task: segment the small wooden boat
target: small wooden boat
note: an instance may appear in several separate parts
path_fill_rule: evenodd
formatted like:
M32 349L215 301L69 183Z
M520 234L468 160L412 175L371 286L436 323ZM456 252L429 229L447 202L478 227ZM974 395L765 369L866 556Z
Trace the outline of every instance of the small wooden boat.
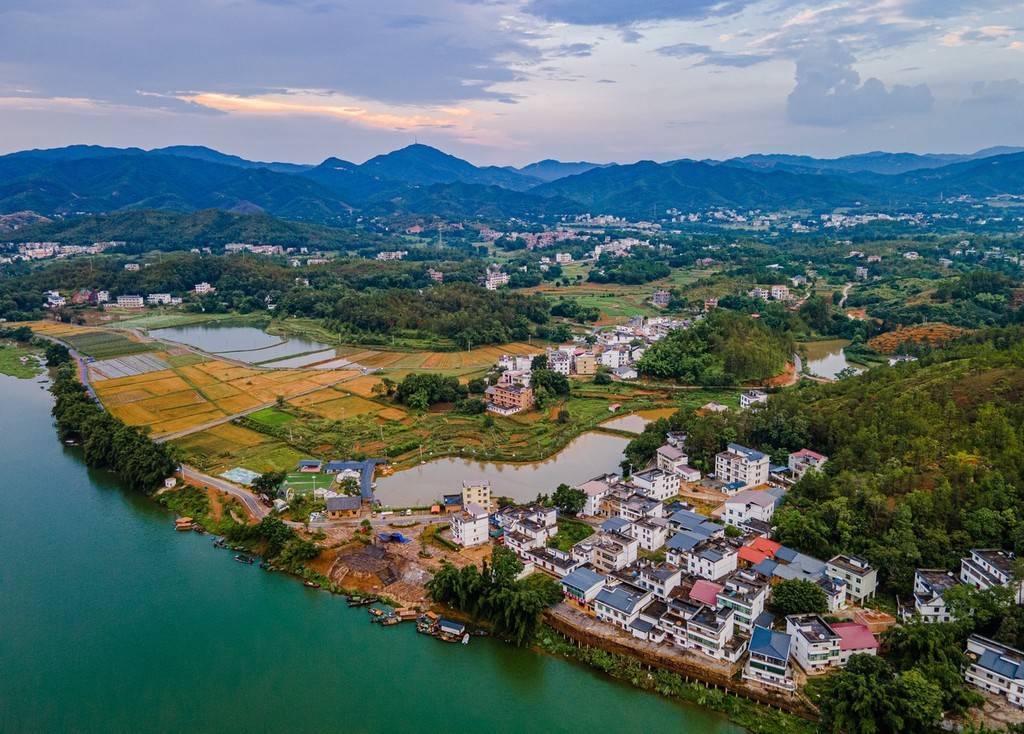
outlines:
M243 554L237 554L233 557L236 562L251 565L255 563L255 560L250 556Z
M361 607L368 606L375 603L380 599L376 596L367 596L351 595L347 597L347 603L349 607Z
M307 581L303 582L306 587L315 588L319 588L319 584L315 582L307 580Z
M398 616L394 615L386 615L381 621L382 626L390 626L399 624L402 620Z

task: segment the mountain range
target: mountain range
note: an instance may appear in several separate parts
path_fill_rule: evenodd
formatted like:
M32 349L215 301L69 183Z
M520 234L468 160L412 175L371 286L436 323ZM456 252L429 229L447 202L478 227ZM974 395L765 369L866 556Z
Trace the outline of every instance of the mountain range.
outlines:
M401 214L463 218L504 218L597 212L651 218L670 208L690 210L714 207L829 210L836 207L877 206L919 206L962 195L979 198L1000 194L1024 194L1024 148L991 148L967 155L874 152L829 159L790 155L752 155L720 161L679 160L662 163L603 164L544 160L520 168L476 165L426 145L416 144L372 158L361 165L332 156L318 165L252 161L201 146L175 146L151 150L80 145L43 150L30 150L0 156L0 214L22 211L61 215L156 209L185 212L211 208L238 213L266 213L289 219L320 222L342 221L357 212L378 215Z

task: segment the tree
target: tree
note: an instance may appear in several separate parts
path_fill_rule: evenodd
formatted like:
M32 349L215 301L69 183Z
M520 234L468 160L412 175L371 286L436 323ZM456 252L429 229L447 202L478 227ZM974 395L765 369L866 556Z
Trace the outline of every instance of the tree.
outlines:
M772 590L771 601L773 607L780 615L787 616L792 614L825 613L828 609L827 596L819 586L813 582L801 579L786 579L777 584Z
M586 502L587 497L584 491L563 483L558 486L552 495L552 500L555 506L561 511L566 514L575 516L582 510Z
M598 369L593 378L593 383L596 385L607 385L613 383L612 377L606 369Z
M285 479L286 475L285 472L278 472L273 471L266 472L254 479L251 486L254 492L267 495L271 497L276 495L278 488Z
M891 667L882 659L872 655L856 654L851 656L846 668L823 679L820 704L823 728L836 734L882 734L893 731L892 725L896 716L895 703L889 696L894 676Z
M563 408L558 411L556 419L559 424L567 424L570 420L570 414L568 410Z
M544 370L548 370L548 359L546 354L540 354L533 357L531 361L531 371Z
M70 362L70 354L68 349L62 344L54 342L47 342L44 348L44 352L47 364L51 368Z
M283 395L277 395L275 399L275 404L278 409L283 409L285 404L285 399Z
M564 396L569 394L570 390L570 383L565 375L546 369L534 369L531 374L531 383L535 392L542 388L546 390L550 395L557 396Z

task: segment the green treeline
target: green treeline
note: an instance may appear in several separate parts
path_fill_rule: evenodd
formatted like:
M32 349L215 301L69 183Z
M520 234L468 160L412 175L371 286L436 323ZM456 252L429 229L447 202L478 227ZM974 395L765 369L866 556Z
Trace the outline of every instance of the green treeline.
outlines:
M56 420L58 435L61 440L73 440L82 444L86 463L92 467L112 470L132 489L148 493L152 492L176 470L176 463L167 445L153 443L143 432L125 424L99 407L89 396L77 378L73 364L64 364L56 370L54 381L50 389L57 399L52 412Z
M712 386L728 385L743 381L764 379L782 372L793 348L793 343L788 331L773 329L746 315L719 309L687 329L674 330L652 346L637 363L639 373L652 377L677 380L684 383Z
M515 645L523 645L531 641L540 625L543 610L561 600L562 594L559 585L545 574L535 574L521 580L515 580L524 568L513 550L500 546L494 546L490 563L484 562L482 570L471 564L460 569L446 562L426 585L434 601L447 605L476 619L488 621L499 635L509 638Z

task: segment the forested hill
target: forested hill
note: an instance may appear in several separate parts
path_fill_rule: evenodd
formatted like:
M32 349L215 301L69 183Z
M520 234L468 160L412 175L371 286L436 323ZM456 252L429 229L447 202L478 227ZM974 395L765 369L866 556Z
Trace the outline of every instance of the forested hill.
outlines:
M795 486L775 518L778 541L822 558L843 552L865 556L879 571L881 584L888 590L907 595L915 567L956 568L969 547L1000 547L1024 554L1024 327L1013 327L976 333L922 358L919 362L874 369L860 376L825 385L807 383L772 396L765 410L703 416L681 413L648 429L647 434L632 443L626 455L637 464L646 461L669 426L687 431L691 462L706 468L729 439L770 452L774 461L783 463L787 452L807 446L830 456L824 475L810 475Z
M723 310L714 311L691 328L672 331L663 339L651 346L637 364L638 371L645 376L666 379L674 379L686 384L718 386L753 380L761 380L780 374L793 350L792 338L790 332L776 330L744 314Z
M186 214L163 210L130 211L70 218L26 226L4 235L5 239L12 242L59 241L64 244L88 245L94 242L123 241L129 243L128 251L144 252L152 249L169 250L209 247L218 248L231 242L272 243L288 247L307 247L312 250L350 250L387 242L384 237L367 232L284 220L264 214L235 214L214 208Z

